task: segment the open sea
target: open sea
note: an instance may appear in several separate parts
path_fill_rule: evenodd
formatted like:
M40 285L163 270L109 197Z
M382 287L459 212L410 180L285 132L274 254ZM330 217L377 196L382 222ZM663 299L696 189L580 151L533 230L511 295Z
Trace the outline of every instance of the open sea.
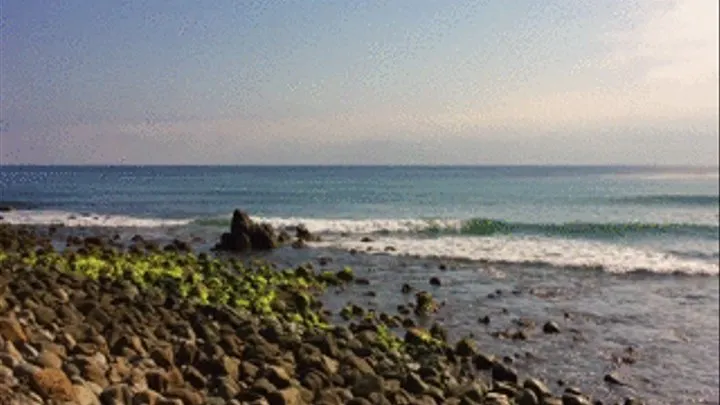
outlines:
M159 238L194 237L210 246L228 227L233 208L246 209L254 218L280 226L304 224L324 239L305 250L282 249L269 256L288 265L326 255L337 267L349 264L371 281L371 286L359 286L340 298L328 296L328 306L338 308L350 299L390 312L407 299L398 292L404 282L429 290L447 303L436 316L456 336L472 333L485 351L509 356L519 369L542 377L560 394L559 379L607 401L619 401L628 396L640 396L659 404L718 404L719 388L719 195L718 168L508 166L450 167L243 167L146 166L142 167L0 166L0 205L12 205L18 209L0 213L0 222L112 228L119 232L148 234ZM511 341L491 336L521 319L531 319L540 324L552 319L564 330L558 335L533 334L527 341ZM621 377L626 386L610 386L602 381L609 371ZM431 287L427 281L432 276L442 277L442 287ZM634 362L618 361L632 347ZM486 315L492 319L489 325L479 324L477 319ZM350 248L368 253L350 255ZM373 242L360 242L367 235ZM376 296L364 294L371 288Z

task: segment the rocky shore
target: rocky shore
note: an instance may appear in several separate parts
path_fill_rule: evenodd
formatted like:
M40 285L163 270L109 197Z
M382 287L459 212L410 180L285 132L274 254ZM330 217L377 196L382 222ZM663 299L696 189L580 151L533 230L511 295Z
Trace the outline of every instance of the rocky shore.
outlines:
M243 256L223 258L193 253L189 245L178 241L163 247L147 243L139 236L128 242L106 237L69 237L66 248L56 252L47 236L27 227L0 225L0 404L272 404L461 404L576 405L600 403L571 387L554 393L544 384L481 349L469 338L450 343L441 325L435 324L426 330L415 326L414 320L432 313L438 305L429 292L417 291L415 304L394 314L381 313L351 305L340 312L346 323L336 325L318 297L327 288L346 288L361 282L349 267L319 272L311 264L285 269ZM252 246L268 247L258 241L272 232L248 223L225 236L222 245L246 252ZM298 241L311 237L302 231L297 234ZM638 400L627 399L626 404L640 404Z

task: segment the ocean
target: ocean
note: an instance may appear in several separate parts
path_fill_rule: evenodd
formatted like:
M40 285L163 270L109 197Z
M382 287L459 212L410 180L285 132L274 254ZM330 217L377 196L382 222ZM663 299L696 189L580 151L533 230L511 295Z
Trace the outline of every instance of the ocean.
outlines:
M397 286L405 281L429 288L427 278L439 274L445 282L433 293L447 302L438 316L457 335L472 333L491 352L514 353L518 366L546 376L562 375L570 384L600 388L597 395L612 398L635 394L651 398L656 403L718 403L718 324L719 216L718 168L507 166L450 167L216 166L112 166L0 166L0 203L18 208L1 214L5 223L60 224L70 227L102 227L169 238L180 237L204 240L208 248L228 226L233 209L242 208L256 219L281 227L302 223L324 238L306 250L284 249L273 257L289 264L323 255L366 269L376 294L370 304L392 311L402 299ZM553 340L541 336L519 343L490 338L491 331L526 317L538 320L555 319L572 332ZM602 385L602 375L610 370L622 374L629 384L621 389ZM640 358L632 365L612 363L613 357L632 346ZM484 314L498 319L487 326L478 324L477 319ZM368 300L359 290L353 299ZM351 256L350 249L368 253ZM446 264L447 270L439 270L437 263ZM367 235L373 242L360 242Z

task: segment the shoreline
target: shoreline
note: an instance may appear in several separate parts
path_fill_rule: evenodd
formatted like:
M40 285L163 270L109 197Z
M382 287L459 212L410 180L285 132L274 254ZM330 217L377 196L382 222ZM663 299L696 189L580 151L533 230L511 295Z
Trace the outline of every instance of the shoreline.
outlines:
M220 344L220 349L226 353L218 356L234 364L231 370L212 369L227 377L221 382L221 376L211 376L201 385L197 378L198 364L215 363L210 358L203 363L181 362L177 355L174 362L157 364L158 356L150 347L170 346L176 355L188 343L186 337L176 341L158 338L157 334L145 331L132 330L133 337L118 349L104 353L102 344L91 350L86 346L92 353L78 353L80 338L75 336L76 345L71 348L65 345L64 353L47 354L51 347L63 352L58 346L64 346L59 332L74 325L64 319L59 321L57 311L48 324L42 325L32 321L33 316L38 322L38 306L28 305L28 297L22 300L18 299L18 288L13 288L5 291L5 300L15 303L2 308L3 324L19 325L19 329L27 338L18 342L21 349L9 350L6 335L3 353L15 358L16 362L8 360L12 368L5 364L4 374L9 374L19 382L29 374L29 384L14 386L23 388L19 392L33 391L46 396L56 392L47 387L41 387L36 374L49 375L68 392L72 391L74 395L81 391L87 394L89 390L98 400L112 395L117 396L148 397L160 395L169 398L180 398L184 395L197 399L197 394L205 398L200 403L239 403L265 400L270 403L358 403L436 403L459 404L488 403L549 404L572 403L578 404L593 403L575 389L556 389L555 395L549 395L550 390L537 380L518 377L518 371L501 359L481 352L470 338L448 343L444 338L447 334L442 327L433 325L426 330L409 325L408 319L416 319L430 314L437 303L429 293L418 292L415 308L409 308L406 316L379 313L357 306L342 309L348 321L345 325L337 325L330 318L318 296L329 287L336 289L351 288L358 280L351 270L336 269L335 273L319 272L312 268L300 267L286 271L273 268L272 264L251 264L237 273L222 275L238 285L252 284L246 292L259 302L270 301L263 306L247 308L245 302L231 310L227 305L227 301L223 304L208 302L221 295L221 291L198 287L201 282L193 279L193 274L203 273L203 277L211 278L207 265L197 263L201 256L190 253L137 251L137 257L127 263L130 269L137 269L154 260L180 260L187 268L158 269L157 279L145 280L136 274L137 270L125 271L109 277L100 277L99 281L88 281L79 275L92 276L103 274L103 270L86 268L72 272L60 269L41 269L48 265L43 263L50 257L58 263L64 263L62 257L68 254L51 254L46 241L42 241L32 234L22 235L21 230L28 227L0 225L0 230L3 240L22 240L25 247L4 248L4 259L0 261L0 274L7 282L32 285L34 278L42 277L38 282L45 285L54 283L64 290L68 297L66 302L59 302L59 298L42 290L26 291L31 301L38 304L47 300L64 307L64 311L78 311L78 319L87 319L89 313L82 313L81 301L87 304L87 300L76 301L72 298L78 295L93 295L92 291L107 291L96 298L95 308L101 307L103 301L113 300L123 302L123 308L147 319L149 324L155 324L169 332L170 325L177 322L189 322L205 315L205 322L197 322L193 331L198 352L207 349L206 355L218 354L217 345L210 347L204 339L198 344L198 334L217 335L224 331L236 330L235 337L242 341L243 351L232 357ZM77 375L69 376L67 370L74 371L71 365L86 364L89 358L97 357L98 352L105 358L100 368L105 367L103 384L112 373L115 382L104 387L96 383L92 385L86 376L98 374L81 372ZM79 259L93 260L104 257L107 262L118 262L126 254L121 254L126 248L114 247L112 253L107 242L97 247L97 240L92 240L88 249L88 238L81 243L88 252L76 253L75 261ZM111 365L137 361L136 367L145 367L145 386L152 381L152 387L157 389L146 390L142 383L143 377L122 387L123 381L132 381L125 378L120 378L118 368ZM245 352L275 345L279 352L294 353L286 360L279 354L255 365ZM95 329L95 337L102 335L107 347L111 346L110 341L119 334L110 327L112 319L99 323L101 331ZM33 270L15 268L31 255L28 246L43 246L47 250L33 259L41 262L32 264ZM161 319L156 313L171 300L177 308L188 307L169 316L167 311L160 311L166 316L174 317L171 323ZM237 266L237 260L211 258L210 262L219 267ZM240 335L235 324L239 320L228 321L228 317L241 319L245 324L254 325ZM143 293L135 295L135 299L128 299L125 290L118 290L115 285L122 285L127 289ZM256 375L233 372L244 367L256 368ZM317 355L320 349L320 356L314 356L315 363L305 364L306 357L314 357L309 353L302 352L302 348ZM53 357L52 365L58 365L56 357L60 360L60 371L48 366L46 357ZM398 328L404 322L408 327L399 336L390 331ZM269 293L274 290L287 292L283 298ZM274 288L258 290L257 283L274 286ZM35 367L54 370L43 374L41 369L25 366L34 363ZM106 312L116 312L117 308L106 307L102 309ZM207 332L208 324L214 324L215 331ZM333 396L328 393L338 394L333 398L325 398L317 395ZM68 274L80 273L67 278L72 281L63 281ZM169 380L175 379L179 381L167 381L157 375L161 374ZM266 365L273 363L282 363L273 368ZM176 296L186 289L184 298ZM343 376L342 380L334 381L336 375ZM150 296L155 296L155 302L150 304ZM328 349L328 345L334 346L337 350ZM48 343L48 335L55 337ZM258 271L262 276L263 282L258 278ZM338 366L327 369L328 364ZM217 316L208 318L210 312ZM156 385L158 378L164 382ZM145 298L147 291L154 291ZM287 314L292 315L292 319L287 319ZM231 332L223 336L232 336ZM195 395L187 391L194 390ZM327 342L334 341L334 345Z
M419 253L404 244L408 241L434 242L434 237L395 237L385 241L386 233L352 234L357 239L347 239L348 233L328 234L320 232L323 239L319 243L311 242L307 247L320 250L331 250L379 256L384 255L396 257L402 260L413 260L446 263L462 263L486 266L515 267L519 266L549 269L564 269L591 273L600 272L615 276L628 278L652 276L663 277L712 278L720 277L720 265L714 256L712 268L702 268L710 257L702 256L678 256L674 258L683 268L653 268L653 263L633 268L616 268L617 263L576 263L571 260L557 261L552 258L532 257L525 259L478 258L470 257L466 254L449 252L444 254ZM79 235L154 235L150 239L162 246L178 238L186 240L191 244L194 250L210 253L215 242L210 240L209 235L218 236L221 231L212 227L189 229L187 224L182 225L132 226L100 225L69 225L61 223L19 223L7 222L0 218L0 225L28 227L45 233L49 228L55 234L62 234L70 236ZM273 225L277 231L293 228L301 221ZM64 238L60 238L56 245L60 250L64 244ZM443 237L465 237L465 235L448 234ZM583 243L594 244L604 241L590 240ZM691 261L698 261L698 268L692 268ZM580 243L580 239L567 239L573 243ZM263 217L257 217L255 221L264 221ZM557 249L555 257L559 255L562 249ZM229 226L230 219L224 221ZM565 243L560 238L557 243ZM289 245L280 247L289 249Z

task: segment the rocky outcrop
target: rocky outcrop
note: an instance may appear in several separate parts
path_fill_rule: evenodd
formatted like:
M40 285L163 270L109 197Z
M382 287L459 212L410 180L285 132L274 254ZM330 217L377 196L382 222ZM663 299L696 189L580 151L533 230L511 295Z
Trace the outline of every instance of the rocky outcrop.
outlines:
M254 222L246 212L242 210L236 209L233 213L231 224L230 231L222 234L220 242L216 244L214 249L219 251L238 252L244 252L270 250L278 247L292 241L292 236L286 229L276 231L270 224ZM316 242L321 240L319 236L315 235L309 231L305 225L301 224L295 227L295 239L292 243L292 248L301 248L306 247L306 242Z
M278 247L281 242L273 227L269 224L265 223L257 223L251 220L250 216L244 211L236 209L233 213L230 232L222 234L220 242L215 246L215 250L235 252L245 252L263 250L270 250Z

